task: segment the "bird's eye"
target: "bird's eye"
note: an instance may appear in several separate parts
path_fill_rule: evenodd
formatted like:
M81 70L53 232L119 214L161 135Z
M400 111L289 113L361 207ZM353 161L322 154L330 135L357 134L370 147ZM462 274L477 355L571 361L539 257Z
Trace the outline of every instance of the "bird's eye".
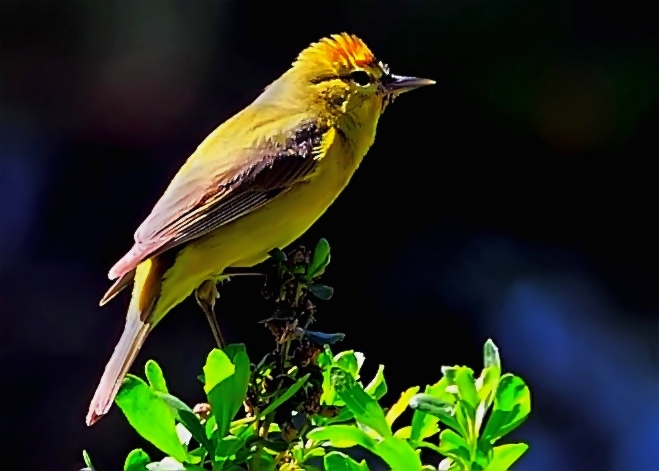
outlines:
M350 80L360 86L368 86L371 82L371 76L366 72L362 70L358 70L352 72L349 76Z

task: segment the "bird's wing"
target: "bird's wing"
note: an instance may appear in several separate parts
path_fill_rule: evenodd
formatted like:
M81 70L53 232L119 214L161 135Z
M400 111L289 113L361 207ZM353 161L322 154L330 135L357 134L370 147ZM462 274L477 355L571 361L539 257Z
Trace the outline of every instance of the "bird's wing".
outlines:
M150 214L137 230L133 247L109 272L110 279L119 278L117 285L142 261L166 250L202 236L261 207L296 184L307 179L315 170L318 162L335 134L312 123L304 123L276 138L269 139L251 148L238 151L227 161L221 162L214 167L206 160L191 158L177 174ZM109 291L104 300L108 300Z

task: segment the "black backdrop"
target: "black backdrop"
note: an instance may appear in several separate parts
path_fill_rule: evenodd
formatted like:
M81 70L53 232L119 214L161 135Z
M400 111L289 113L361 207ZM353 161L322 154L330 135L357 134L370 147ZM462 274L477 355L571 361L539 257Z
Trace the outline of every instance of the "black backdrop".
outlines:
M531 386L535 410L516 436L532 443L518 470L656 470L659 414L657 337L658 287L656 237L657 24L640 2L517 1L499 0L289 2L163 1L112 2L3 1L0 17L2 113L0 117L0 311L3 456L6 469L71 470L81 465L80 449L88 448L100 469L118 469L129 449L143 444L116 410L92 429L83 425L88 401L124 321L126 294L101 310L96 303L107 287L106 271L130 246L132 235L183 160L215 126L253 99L310 42L332 32L357 32L394 72L435 78L437 86L402 97L384 114L376 143L346 192L301 241L308 244L327 236L335 254L325 280L336 288L335 299L320 306L318 330L346 332L344 346L365 352L367 376L384 362L392 402L406 386L435 382L442 364L480 365L482 342L492 336L501 349L505 368L523 376ZM148 358L156 358L163 366L175 393L191 402L200 398L195 376L213 342L202 315L190 299L175 310L149 339L134 371ZM225 287L218 307L229 341L245 342L254 357L263 351L270 335L255 322L263 317L258 280L240 279Z

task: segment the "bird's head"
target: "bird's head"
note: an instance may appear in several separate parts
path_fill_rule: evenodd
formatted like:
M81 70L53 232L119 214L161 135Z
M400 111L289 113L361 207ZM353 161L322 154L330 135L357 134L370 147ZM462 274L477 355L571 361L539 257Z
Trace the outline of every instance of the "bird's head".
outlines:
M395 75L390 72L388 67L378 60L362 40L353 35L343 33L330 36L312 44L300 53L293 65L292 71L305 78L314 94L325 101L346 111L356 111L360 108L375 108L381 112L395 98L403 93L425 85L434 84L432 80Z
M351 115L359 121L367 115L379 116L393 99L403 93L435 82L431 80L392 74L387 66L378 60L362 40L353 35L343 33L332 35L312 44L300 53L289 71L284 75L275 88L288 94L293 93L303 96L305 101L312 100L314 104L327 107L331 111Z

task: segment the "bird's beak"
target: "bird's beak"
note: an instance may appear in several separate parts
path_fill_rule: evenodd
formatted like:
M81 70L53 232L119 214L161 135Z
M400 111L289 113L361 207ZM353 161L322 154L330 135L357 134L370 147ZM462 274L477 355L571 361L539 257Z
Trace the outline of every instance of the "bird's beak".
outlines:
M436 84L434 80L413 77L401 76L390 74L383 79L382 84L386 92L390 94L397 95L424 86Z

